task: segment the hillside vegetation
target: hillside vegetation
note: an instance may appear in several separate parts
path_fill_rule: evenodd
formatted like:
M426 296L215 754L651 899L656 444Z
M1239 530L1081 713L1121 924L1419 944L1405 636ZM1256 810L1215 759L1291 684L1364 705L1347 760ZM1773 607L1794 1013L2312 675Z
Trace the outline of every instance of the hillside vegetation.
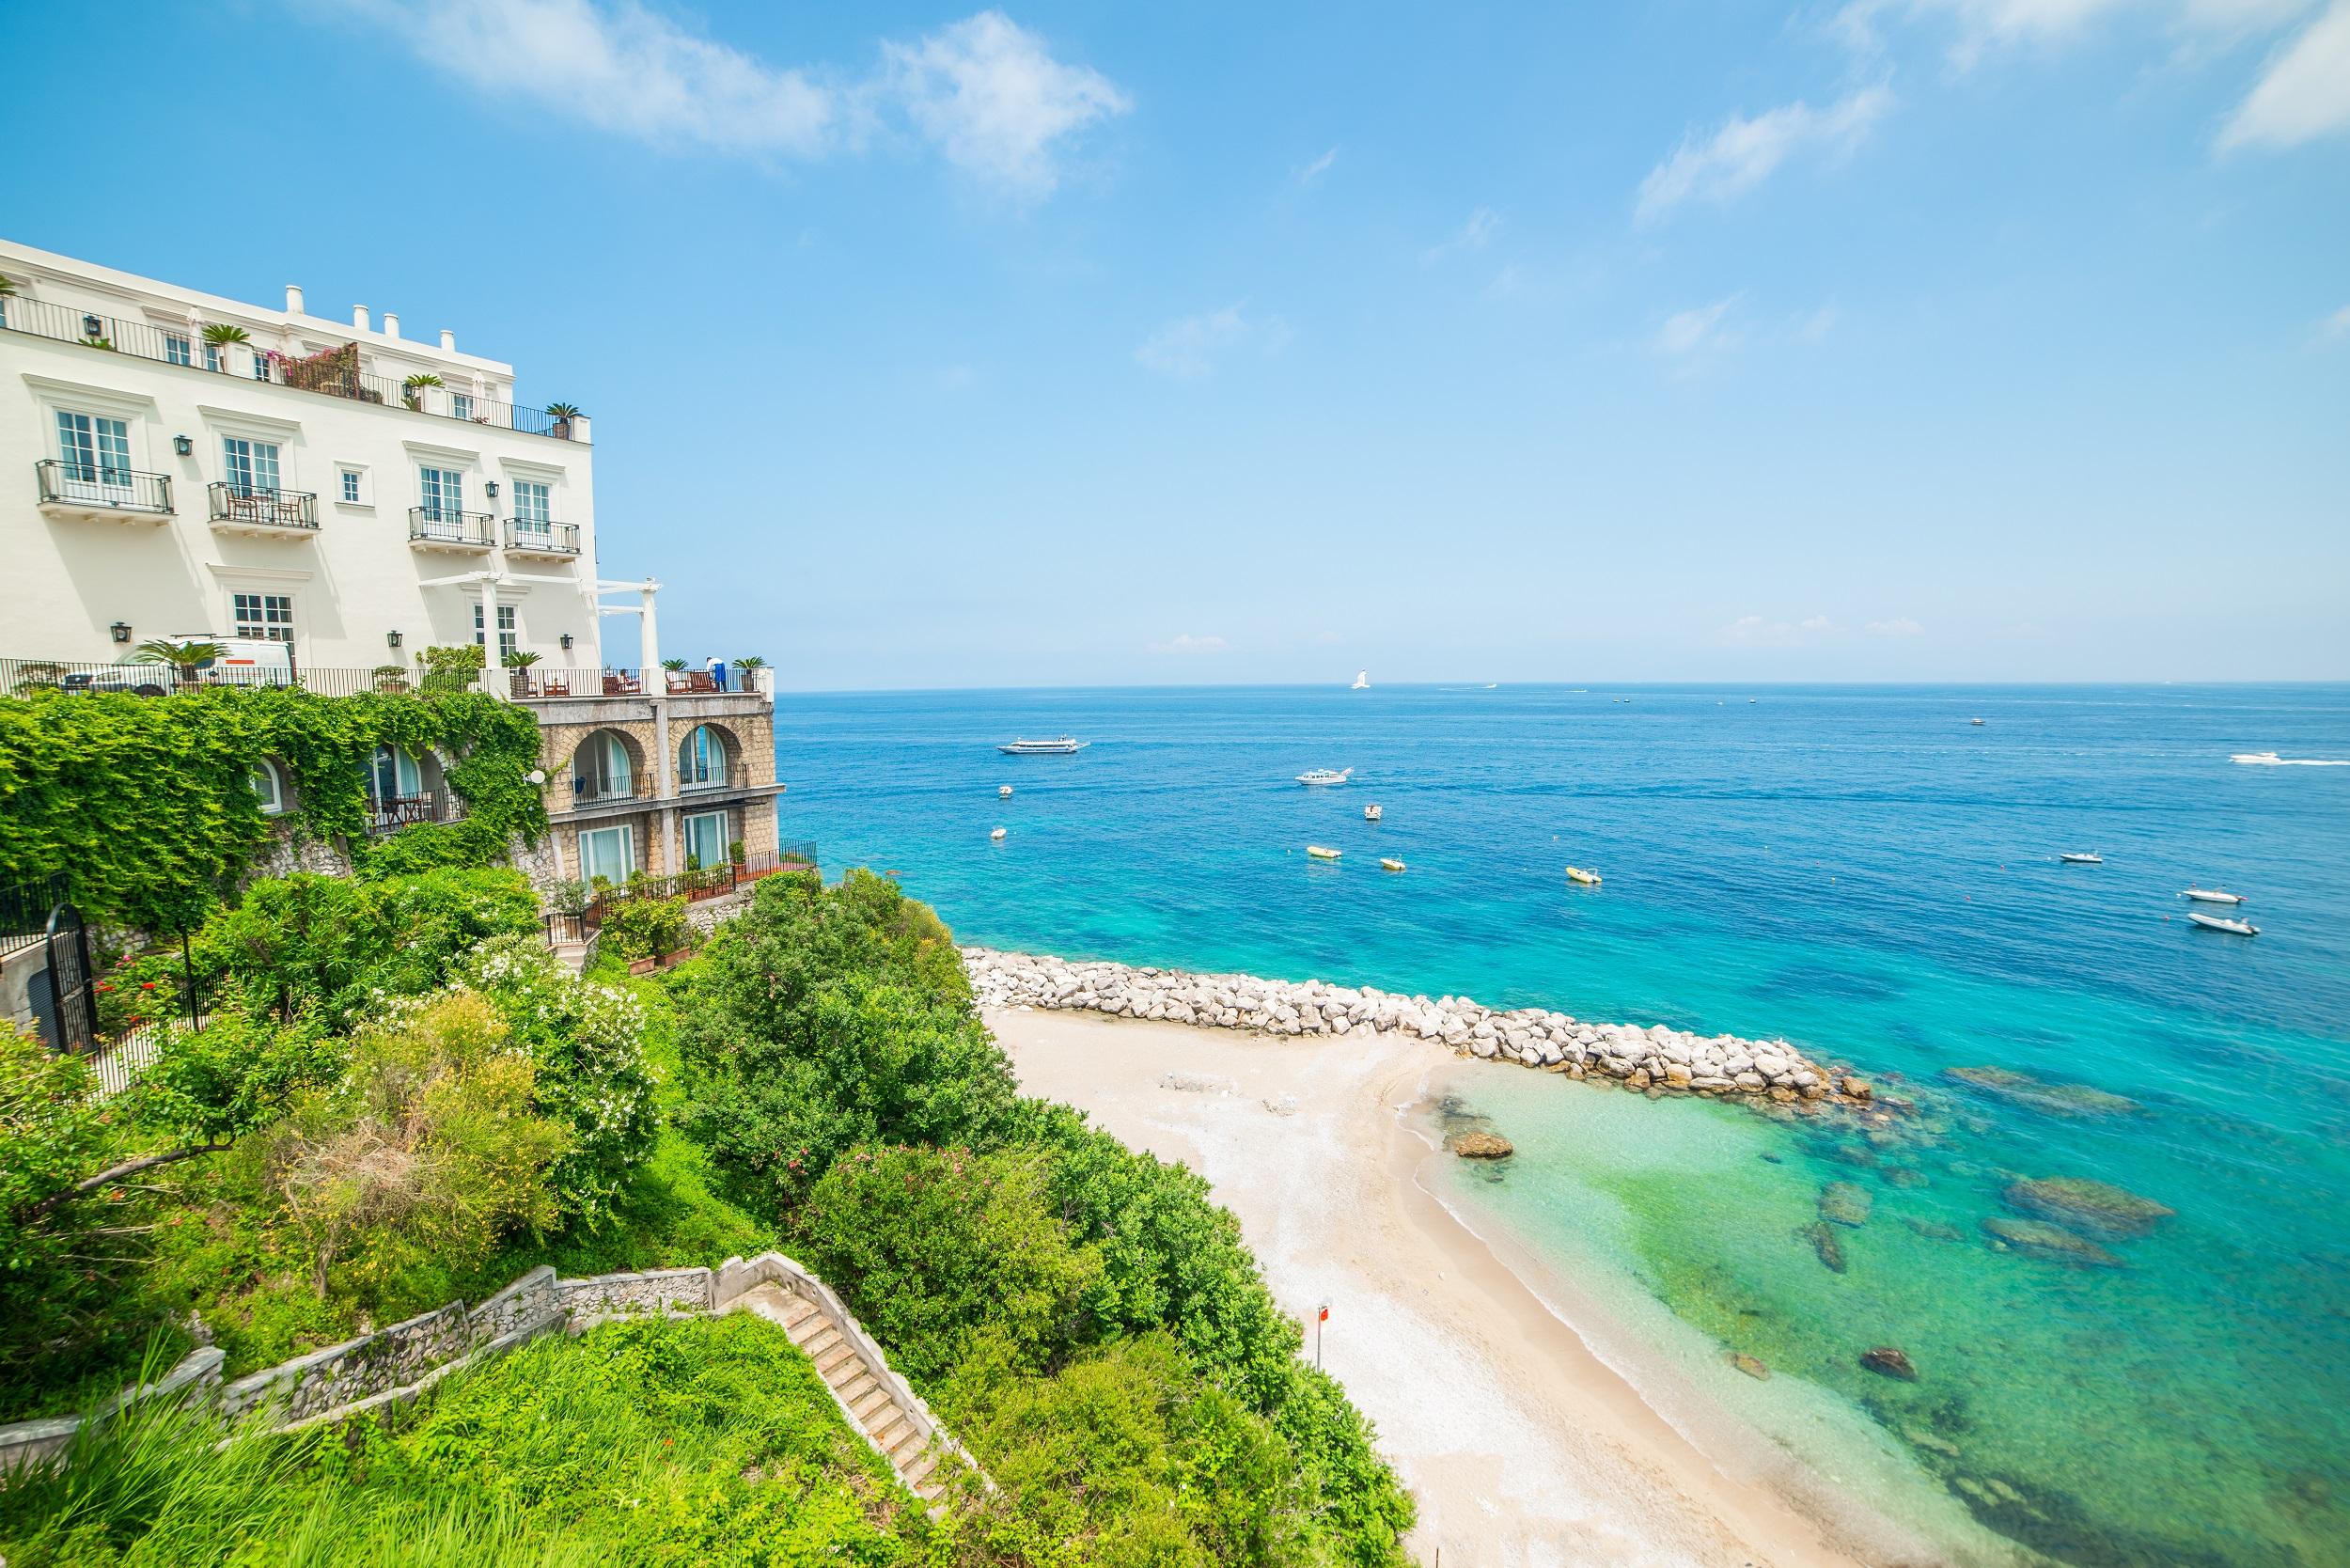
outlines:
M198 1320L227 1352L230 1377L461 1296L477 1300L540 1262L572 1274L701 1263L778 1244L826 1277L998 1484L962 1491L935 1525L901 1508L885 1469L768 1463L815 1438L789 1395L807 1365L772 1329L745 1321L607 1330L445 1382L415 1407L353 1433L211 1447L209 1431L153 1412L102 1424L75 1466L0 1493L0 1556L24 1561L656 1561L629 1529L721 1561L901 1560L1019 1564L1399 1563L1412 1509L1338 1385L1299 1359L1300 1328L1277 1309L1231 1219L1192 1173L1131 1152L1067 1107L1024 1098L976 1011L949 933L885 878L778 877L666 981L563 974L528 933L534 915L510 871L442 870L362 884L300 877L261 882L207 921L191 947L215 1021L202 1032L173 1031L131 1092L100 1102L80 1067L19 1040L0 1058L0 1363L14 1415L86 1403L182 1348ZM643 1433L609 1425L638 1385L673 1448L649 1467Z

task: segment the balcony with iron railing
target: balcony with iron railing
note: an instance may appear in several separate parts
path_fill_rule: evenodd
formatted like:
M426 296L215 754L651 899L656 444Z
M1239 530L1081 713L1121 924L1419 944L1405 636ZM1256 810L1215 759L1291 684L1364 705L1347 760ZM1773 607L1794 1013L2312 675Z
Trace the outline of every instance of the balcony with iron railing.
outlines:
M356 341L308 355L287 355L248 343L207 345L199 332L104 316L50 301L15 297L8 299L0 329L112 353L184 368L196 373L226 376L554 439L586 442L588 433L584 416L503 402L458 389L363 372ZM218 366L206 362L209 348Z
M432 790L414 793L382 794L370 792L368 800L368 825L371 833L386 833L419 823L447 823L456 820L455 800L444 791Z
M556 557L573 557L581 555L579 525L525 519L508 519L503 524L503 544L508 553Z
M681 796L690 796L712 792L749 790L753 783L746 764L738 760L721 766L681 771L678 786Z
M473 553L489 551L494 542L494 517L487 513L470 512L445 508L418 507L409 510L409 537L412 548Z
M570 807L576 808L650 799L650 779L634 773L621 775L575 773L570 778Z
M39 509L54 515L131 522L159 523L173 514L170 476L104 463L46 458L36 463Z
M210 522L219 531L272 536L297 535L318 531L316 494L258 487L234 481L214 481L208 486Z

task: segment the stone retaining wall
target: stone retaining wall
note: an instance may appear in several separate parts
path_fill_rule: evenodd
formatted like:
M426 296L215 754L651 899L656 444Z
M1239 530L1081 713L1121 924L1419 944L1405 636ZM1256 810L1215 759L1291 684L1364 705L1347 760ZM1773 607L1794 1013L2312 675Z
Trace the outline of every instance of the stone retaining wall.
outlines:
M1868 1084L1842 1072L1819 1066L1783 1040L1754 1041L1728 1035L1700 1036L1665 1027L1595 1023L1539 1008L1496 1011L1461 996L1400 996L1371 988L1065 960L970 947L962 953L981 1007L1095 1011L1113 1015L1290 1036L1343 1036L1360 1030L1397 1032L1443 1044L1458 1054L1611 1082L1637 1090L1717 1095L1807 1107L1825 1101L1859 1102L1872 1096Z
M700 1267L562 1280L552 1267L536 1268L477 1306L459 1301L340 1344L328 1347L220 1386L221 1351L208 1346L193 1352L163 1381L122 1393L101 1418L143 1398L204 1399L227 1419L258 1419L277 1429L332 1421L413 1395L450 1371L552 1330L576 1333L615 1318L650 1314L686 1316L717 1313L756 1284L775 1282L804 1296L824 1312L891 1385L910 1415L952 1449L926 1406L888 1367L882 1353L827 1286L792 1261L772 1250L753 1260L730 1259L718 1272ZM55 1454L68 1445L82 1418L65 1417L0 1426L0 1472Z

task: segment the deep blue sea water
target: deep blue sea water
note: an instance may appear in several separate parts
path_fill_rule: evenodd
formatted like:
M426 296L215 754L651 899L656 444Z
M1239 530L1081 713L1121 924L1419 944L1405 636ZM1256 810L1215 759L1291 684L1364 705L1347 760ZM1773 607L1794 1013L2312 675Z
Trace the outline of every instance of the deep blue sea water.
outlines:
M1503 686L783 696L776 711L785 838L816 839L826 866L892 870L970 941L1089 957L1337 980L1793 1041L1917 1100L1920 1114L1872 1141L1848 1123L1779 1124L1742 1109L1636 1097L1522 1072L1466 1075L1470 1096L1523 1150L1503 1174L1454 1195L1560 1269L1643 1293L1717 1355L1700 1372L1750 1402L1721 1356L1741 1350L1834 1397L1983 1525L2068 1563L2316 1564L2350 1561L2350 768L2237 766L2232 752L2350 760L2350 687L1590 688ZM1991 1246L2013 1181L2075 1175L2118 1184L2178 1211L2144 1238L2098 1238L2122 1266L2077 1268ZM2124 1096L2135 1107L2069 1115L1947 1078L1946 1069L1984 1065ZM1854 1180L1876 1199L1868 1225L1840 1231L1847 1269L1828 1272L1806 1234L1822 1184ZM2192 884L2247 893L2257 939L2192 930L2178 892ZM1076 758L1002 758L997 742L1070 732L1093 743ZM1857 1368L1858 1348L1901 1344L1921 1375L1898 1385ZM1346 788L1309 792L1291 779L1316 765L1355 769ZM1601 889L1568 885L1568 862L1602 870ZM1307 861L1308 841L1343 848L1339 866ZM2058 852L2086 848L2105 865L2063 866Z

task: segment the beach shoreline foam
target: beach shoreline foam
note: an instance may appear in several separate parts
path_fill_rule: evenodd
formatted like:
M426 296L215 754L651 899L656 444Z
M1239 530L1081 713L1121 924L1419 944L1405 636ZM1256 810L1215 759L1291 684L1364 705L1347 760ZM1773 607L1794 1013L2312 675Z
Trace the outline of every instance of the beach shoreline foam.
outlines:
M1878 1491L1906 1463L1888 1444L1842 1484L1818 1474L1781 1442L1706 1396L1665 1357L1638 1355L1638 1335L1606 1324L1609 1307L1498 1235L1481 1232L1441 1191L1447 1165L1434 1109L1448 1077L1467 1068L1441 1043L1384 1028L1298 1038L1015 1006L985 1013L1028 1090L1073 1102L1127 1141L1198 1169L1237 1215L1282 1306L1310 1325L1321 1303L1332 1304L1324 1362L1378 1427L1379 1445L1421 1501L1415 1554L1477 1563L1769 1564L2010 1564L2022 1560L2012 1544L1978 1528L1928 1477L1908 1476L1899 1519L1879 1507ZM1833 1395L1784 1378L1770 1397L1833 1405ZM1833 1418L1862 1433L1866 1419L1840 1409Z

